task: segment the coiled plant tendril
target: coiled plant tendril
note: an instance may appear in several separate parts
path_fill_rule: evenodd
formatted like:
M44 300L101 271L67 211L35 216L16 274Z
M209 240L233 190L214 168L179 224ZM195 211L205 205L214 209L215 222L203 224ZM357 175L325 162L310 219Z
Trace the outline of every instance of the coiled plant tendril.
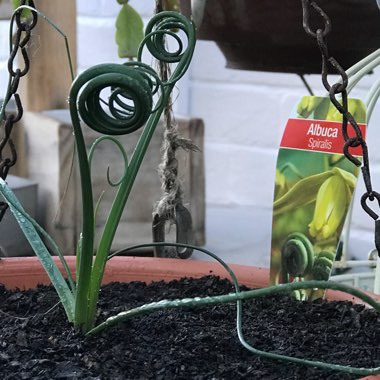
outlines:
M110 177L110 167L107 168L107 180L108 184L112 187L116 187L121 184L121 183L128 172L128 159L127 154L122 144L112 136L102 136L98 138L97 138L92 145L89 151L88 158L88 159L90 166L91 166L94 153L98 145L103 141L109 141L113 143L119 150L122 156L124 163L124 172L122 176L115 182L112 181Z
M314 253L313 246L309 239L305 235L301 233L293 233L288 236L282 247L282 251L281 255L282 259L282 264L284 281L288 283L288 276L297 277L303 277L312 269L314 260Z
M185 16L171 12L160 12L150 20L146 28L146 35L141 44L138 54L138 59L142 61L142 52L145 45L149 51L157 60L168 63L186 62L185 66L180 64L166 84L172 84L178 81L185 73L191 61L189 58L193 53L193 48L195 41L195 29L188 27L188 20ZM166 37L170 36L174 40L178 47L173 51L169 51L166 45ZM179 35L181 31L186 35L188 44L185 48ZM178 30L177 34L172 30Z
M100 133L110 135L121 135L130 133L135 131L144 125L148 119L152 111L153 102L152 91L152 82L148 74L142 70L136 70L132 67L118 64L100 64L87 70L76 79L73 85L73 89L81 88L81 91L78 96L77 105L79 114L84 123L94 130ZM109 108L109 113L104 109L101 100L101 91L108 88L112 90L107 104ZM124 99L130 100L132 104L126 103ZM72 92L73 95L78 95Z
M336 255L332 252L327 251L323 251L316 255L316 256L312 270L312 276L317 280L328 280L330 276L330 273L332 269L335 256Z

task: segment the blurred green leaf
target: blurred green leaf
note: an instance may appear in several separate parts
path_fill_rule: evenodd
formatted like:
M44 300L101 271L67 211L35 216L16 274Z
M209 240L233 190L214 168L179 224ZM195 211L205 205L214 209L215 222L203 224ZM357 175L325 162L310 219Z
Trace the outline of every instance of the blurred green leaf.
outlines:
M117 0L118 3L122 5L127 4L129 0Z
M274 216L297 208L307 204L315 200L317 196L318 191L323 182L334 174L331 170L320 174L313 175L303 179L299 181L286 193L280 198L274 202L274 209L273 207Z
M321 102L315 110L313 118L319 120L325 120L326 118L326 116L329 110L330 99L326 97L327 98L322 98Z
M118 48L118 54L120 58L132 58L137 56L139 46L144 36L143 23L141 16L128 4L124 4L117 18L116 23L116 33L115 37Z
M309 234L318 241L323 241L334 236L339 236L340 233L339 228L344 221L351 198L350 191L343 175L342 175L336 170L333 175L325 181L320 187L317 195L314 215L309 227Z
M354 190L357 182L357 177L353 174L347 171L340 168L333 168L332 171L335 175L337 175L341 176L344 180L347 186L349 186L349 188L352 192Z
M22 11L22 16L23 18L27 18L31 17L31 11L26 9ZM11 0L12 5L14 9L18 8L20 6L21 2L21 0Z

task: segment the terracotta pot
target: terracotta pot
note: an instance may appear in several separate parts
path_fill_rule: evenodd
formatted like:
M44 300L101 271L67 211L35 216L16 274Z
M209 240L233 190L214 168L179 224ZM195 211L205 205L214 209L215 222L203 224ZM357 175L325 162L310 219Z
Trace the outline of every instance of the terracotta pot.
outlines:
M229 278L228 274L220 264L206 261L153 258L125 257L116 257L108 262L103 282L104 284L116 281L143 281L147 282L163 280L168 281L185 277L199 278L205 275L215 275L224 278ZM11 258L5 258L0 260L0 282L10 289L18 288L21 289L27 289L35 287L39 284L50 284L49 279L39 261L36 257L15 257ZM240 284L255 288L267 286L269 281L269 270L265 268L232 264L230 266L235 273L238 279ZM348 300L357 303L362 301L350 295L335 291L327 291L327 299L332 300ZM75 269L75 256L65 257L71 270ZM371 380L380 379L380 375L366 377L362 379ZM62 272L62 266L56 256L54 259ZM380 296L371 293L371 295L380 301Z
M126 282L139 280L147 282L163 280L169 281L173 279L177 279L190 276L194 278L198 278L207 275L216 275L224 278L228 278L228 274L219 263L202 261L139 257L116 257L108 262L103 280L104 284L116 281ZM22 289L26 289L35 287L39 284L50 284L49 279L39 261L37 257L17 257L13 258L5 258L0 260L0 282L10 289L18 288ZM269 277L269 272L267 268L261 268L238 265L230 265L238 276L242 284L251 287L263 287L268 283ZM74 271L75 265L75 256L67 256L66 260L71 270ZM62 272L62 266L57 256L54 259Z
M125 282L132 281L143 281L148 282L163 280L168 281L185 277L189 277L198 278L207 275L215 275L224 278L230 278L228 274L222 266L218 263L198 260L186 260L159 258L135 257L116 257L108 262L103 280L103 285L115 281ZM50 284L49 279L44 270L37 257L13 257L0 259L0 282L10 289L27 289L35 287L39 284ZM268 286L269 280L269 269L245 265L231 264L230 266L236 275L240 284L245 285L251 288L259 288ZM346 300L358 303L363 302L353 296L341 292L328 290L327 293L327 299L332 300ZM73 256L67 256L66 260L71 270L74 271L76 258ZM53 258L62 272L62 266L58 257ZM376 295L372 293L371 295L380 301L380 296Z
M302 24L302 6L300 0L207 0L203 20L198 31L198 38L215 41L227 59L227 67L238 69L280 72L303 73L321 73L321 57L316 41L304 32ZM326 13L330 17L333 29L327 38L330 54L334 56L345 70L372 52L380 46L380 13L375 0L318 0L318 4ZM313 11L310 15L312 25L323 28L320 16ZM182 8L185 13L189 13L189 0L182 0Z

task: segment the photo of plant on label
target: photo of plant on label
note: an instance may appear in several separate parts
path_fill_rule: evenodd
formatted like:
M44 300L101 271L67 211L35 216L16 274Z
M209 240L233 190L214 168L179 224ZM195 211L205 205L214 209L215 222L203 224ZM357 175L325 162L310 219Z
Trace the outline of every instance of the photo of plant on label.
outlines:
M281 142L277 160L273 209L270 281L274 284L311 280L328 280L331 272L342 230L356 185L359 169L344 157L343 150L345 140L342 131L342 117L327 97L304 96L296 107L295 117L288 120ZM366 110L362 101L358 99L348 99L349 110L358 122L361 133L365 135ZM323 298L324 290L301 290L293 293L296 298L303 300ZM353 148L351 153L361 160L361 150Z

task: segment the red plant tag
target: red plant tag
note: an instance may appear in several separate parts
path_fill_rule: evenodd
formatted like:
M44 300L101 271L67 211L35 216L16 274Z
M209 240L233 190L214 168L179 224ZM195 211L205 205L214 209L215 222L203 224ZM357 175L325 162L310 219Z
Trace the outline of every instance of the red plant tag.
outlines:
M270 280L272 284L295 282L310 280L328 280L331 273L341 235L357 180L359 169L344 157L343 151L345 142L342 130L342 116L328 98L306 96L297 104L296 115L288 120L282 138L277 160L273 209L271 260ZM359 125L363 138L365 134L366 111L363 103L357 99L348 99L349 110ZM294 295L299 299L318 298L323 296L324 292L316 289L294 291ZM349 153L360 158L362 154L361 147L349 147ZM352 125L347 125L347 132L350 137L355 135Z
M342 124L341 122L292 118L288 120L280 145L281 148L288 148L313 151L339 154L343 154L343 148L345 141L342 132ZM361 146L353 148L350 148L350 153L361 158ZM364 139L365 137L365 124L359 124L360 129Z

